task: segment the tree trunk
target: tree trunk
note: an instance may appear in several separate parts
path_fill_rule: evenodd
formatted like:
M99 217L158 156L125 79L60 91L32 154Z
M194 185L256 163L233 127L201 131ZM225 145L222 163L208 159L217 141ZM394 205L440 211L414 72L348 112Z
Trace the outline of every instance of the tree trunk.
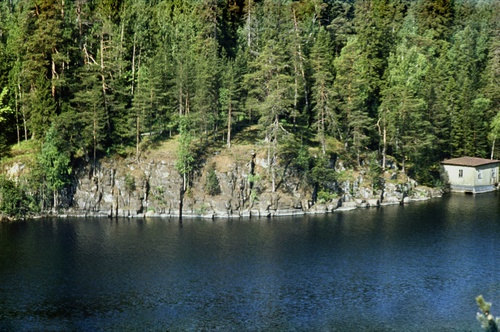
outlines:
M139 155L140 151L139 147L140 141L140 126L141 108L137 108L139 109L136 109L136 158L138 162L139 160ZM133 68L135 67L134 62L135 64L135 54L136 48L135 33L134 35L134 39L133 64ZM140 73L138 70L137 77L137 90L140 91ZM132 97L133 99L134 89L134 68L132 71ZM141 63L141 52L139 51L138 67L140 68Z
M139 161L139 155L140 133L140 116L141 115L137 114L136 119L136 160Z
M93 153L93 175L95 176L96 163L96 159L97 141L97 111L95 105L93 108Z
M298 27L297 19L295 10L293 10L294 28L295 33L298 40L298 57L299 67L303 82L304 90L304 98L307 111L309 108L309 103L307 87L307 81L306 79L304 67L302 54L300 41L300 37Z
M227 138L227 148L230 149L231 145L231 138L232 112L232 107L231 96L229 102L228 115L228 119Z
M132 60L132 65L131 72L132 70L131 76L132 74L131 83L131 93L132 97L134 95L135 75L135 64L136 52L136 48L137 40L136 33L134 33L133 43Z
M493 161L494 155L495 145L496 139L496 135L493 140L492 145L490 159L492 159Z
M179 198L179 222L183 223L182 222L183 210L183 202L185 190L184 189L185 184L184 183L184 176L183 178L183 182L180 189Z
M122 21L120 37L120 42L119 59L121 60L123 56L122 55L122 50L124 49L123 45L124 41L124 29L125 23L126 22ZM121 77L122 75L122 63L123 62L119 61L119 73ZM135 35L134 36L135 38Z
M272 192L274 193L276 190L276 169L275 171L276 166L277 152L276 154L278 143L278 137L279 123L279 119L278 115L275 116L274 131L274 135L272 145L272 150L273 148L272 154L272 158L270 166L271 167L272 177Z
M384 118L383 129L381 127L380 123L382 119L383 118L379 118L377 125L380 137L381 135L382 137L382 170L385 171L386 167L386 161L387 141L387 129L385 121L385 111L383 114Z
M23 123L24 133L24 140L26 141L28 140L27 123L26 116L25 107L21 106L21 111ZM19 99L22 101L22 93L21 86L20 82L18 82Z
M54 199L53 206L53 213L55 214L57 211L58 201L58 197L57 190L54 190L53 195L53 201Z
M100 72L102 87L102 93L104 108L106 115L108 128L108 132L111 133L111 119L110 119L106 96L106 84L104 70L104 32L105 31L101 30L100 49L100 64L101 74Z
M251 23L252 17L251 19L253 0L248 0L247 5L247 29L248 27L247 34L247 46L250 50L251 44Z
M325 115L326 96L324 92L326 86L322 85L321 88L322 93L321 94L321 101L323 105L322 104L321 111L321 134L322 154L325 155L326 153L326 148L325 121L326 113Z
M183 108L182 89L182 85L179 85L178 99L179 105L179 116L182 116L183 114Z
M20 134L19 115L19 104L18 93L15 93L15 115L16 123L17 141L18 146L20 143Z
M56 65L54 60L52 60L51 63L52 86L51 89L52 97L55 98L56 96L56 87L54 83L57 78Z
M385 171L386 167L386 159L387 141L387 129L384 125L383 134L383 141L382 158L382 170Z

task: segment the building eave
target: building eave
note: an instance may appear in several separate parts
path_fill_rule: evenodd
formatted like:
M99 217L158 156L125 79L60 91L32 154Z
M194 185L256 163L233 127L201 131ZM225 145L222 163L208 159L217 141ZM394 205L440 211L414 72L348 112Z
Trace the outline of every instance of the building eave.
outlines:
M500 162L499 160L481 158L473 157L461 157L457 158L454 158L442 161L441 164L444 165L462 166L465 167L477 167L481 166L499 164Z

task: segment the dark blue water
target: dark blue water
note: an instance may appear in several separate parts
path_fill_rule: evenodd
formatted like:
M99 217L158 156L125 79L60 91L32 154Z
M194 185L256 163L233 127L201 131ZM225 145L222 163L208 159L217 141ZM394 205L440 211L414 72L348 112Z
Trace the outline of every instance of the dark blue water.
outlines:
M181 225L175 220L50 219L0 224L0 331L478 331L482 331L475 317L477 310L474 298L480 294L493 303L492 313L500 315L500 195L484 194L477 196L455 195L402 207L393 206L336 213L317 217L227 221L187 220Z

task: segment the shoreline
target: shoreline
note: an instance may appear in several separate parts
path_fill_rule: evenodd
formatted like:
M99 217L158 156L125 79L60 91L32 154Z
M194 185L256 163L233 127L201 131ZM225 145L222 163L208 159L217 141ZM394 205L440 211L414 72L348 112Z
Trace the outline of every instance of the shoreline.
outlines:
M269 219L279 217L286 217L327 214L339 212L343 212L361 209L368 209L386 206L404 205L414 203L428 201L435 198L442 198L443 194L438 196L413 198L407 197L400 201L393 200L385 202L380 202L376 199L345 202L336 202L312 205L308 210L300 209L286 209L264 210L254 209L244 210L238 213L226 213L214 211L211 213L191 213L187 212L182 214L182 219L197 219L199 218L207 220L240 219L244 218ZM65 211L65 213L54 214L50 213L46 214L40 214L19 218L15 218L4 216L0 216L0 223L8 223L12 222L50 218L57 218L61 219L72 218L94 218L113 219L117 218L138 219L179 219L179 214L174 212L170 213L139 213L124 215L125 210L120 214L111 214L110 211L97 211L94 213Z

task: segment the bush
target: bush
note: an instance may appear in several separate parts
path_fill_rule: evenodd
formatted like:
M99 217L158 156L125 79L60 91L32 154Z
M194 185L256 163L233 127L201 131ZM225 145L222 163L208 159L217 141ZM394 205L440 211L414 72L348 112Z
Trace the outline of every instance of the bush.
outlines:
M374 189L377 190L383 189L384 186L383 171L376 154L373 154L369 164L369 176L371 177Z
M220 184L217 176L215 170L215 162L208 167L205 188L206 193L212 196L220 194L221 192Z
M338 198L338 194L336 193L332 193L322 190L320 190L317 195L317 199L319 203L324 204L322 203L330 202L334 199Z
M498 332L499 330L498 326L500 323L500 317L494 317L490 312L491 307L491 303L485 301L482 295L476 296L476 301L482 313L477 312L477 320L480 322L483 329L488 332Z
M10 149L10 148L5 138L1 133L0 136L0 159L2 159L4 157L9 155Z
M26 196L23 191L18 188L14 182L7 179L3 177L0 177L0 212L8 216L14 217L18 217L26 215L28 206L28 200Z
M126 174L125 179L125 188L127 192L127 193L131 194L136 188L135 179L132 175L128 174Z

